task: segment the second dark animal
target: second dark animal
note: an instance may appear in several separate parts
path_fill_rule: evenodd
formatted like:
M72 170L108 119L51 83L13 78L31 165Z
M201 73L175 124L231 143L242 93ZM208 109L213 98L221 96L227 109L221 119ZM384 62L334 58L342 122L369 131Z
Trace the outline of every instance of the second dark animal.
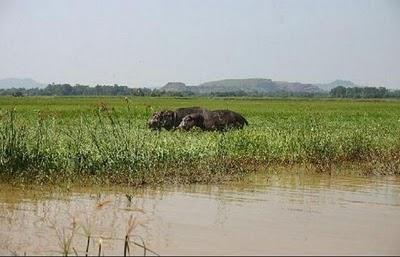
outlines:
M218 110L214 111L206 111L206 112L190 114L184 117L178 127L180 129L189 130L194 127L198 127L206 131L224 131L236 128L241 129L244 125L248 125L247 120L240 114L232 111L226 110Z

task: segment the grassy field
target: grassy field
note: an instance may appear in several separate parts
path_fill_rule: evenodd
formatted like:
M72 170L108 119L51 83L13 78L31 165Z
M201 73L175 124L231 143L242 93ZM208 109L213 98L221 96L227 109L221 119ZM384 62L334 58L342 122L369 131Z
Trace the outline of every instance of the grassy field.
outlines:
M4 181L51 183L66 181L89 183L155 184L166 183L221 182L257 169L262 169L277 165L282 166L303 165L322 172L348 172L348 167L356 167L365 174L400 174L400 101L372 101L300 99L192 98L161 98L131 97L126 101L123 97L0 97L0 179ZM245 115L250 125L244 129L226 133L194 131L188 132L153 132L146 128L146 121L153 111L164 109L173 109L187 106L201 106L213 109L230 109Z

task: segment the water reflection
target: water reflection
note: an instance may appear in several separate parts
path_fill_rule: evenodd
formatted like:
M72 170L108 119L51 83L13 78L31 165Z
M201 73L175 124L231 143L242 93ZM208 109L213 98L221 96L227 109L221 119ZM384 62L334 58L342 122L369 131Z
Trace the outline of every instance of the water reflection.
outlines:
M132 216L135 221L132 238L139 241L143 238L147 246L161 254L374 254L400 254L400 247L396 240L400 235L400 177L372 177L368 178L292 173L255 175L242 182L223 186L205 185L171 186L157 189L107 188L73 188L67 191L50 188L16 188L3 184L0 189L0 254L5 255L26 253L31 255L60 254L67 240L71 239L71 250L82 256L85 252L88 235L91 235L89 254L97 254L100 240L104 254L123 254L124 238L128 229L128 222ZM142 249L132 248L135 254L142 254Z

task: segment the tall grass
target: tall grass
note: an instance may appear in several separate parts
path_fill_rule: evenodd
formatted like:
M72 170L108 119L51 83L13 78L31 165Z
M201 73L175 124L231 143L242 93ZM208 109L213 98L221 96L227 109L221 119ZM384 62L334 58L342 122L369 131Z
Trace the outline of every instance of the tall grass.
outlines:
M309 107L302 102L289 102L281 101L282 106L286 103L293 106L273 109L248 100L250 107L241 101L235 101L232 109L244 113L251 125L242 130L231 131L226 133L193 131L189 132L154 132L147 129L145 123L148 116L156 107L133 105L134 99L116 109L102 102L86 110L81 107L70 112L83 111L80 115L62 119L49 110L35 110L27 119L26 112L8 108L2 111L0 126L0 173L2 179L17 179L21 181L85 181L136 184L172 182L205 182L218 181L246 173L253 164L264 166L272 164L286 165L297 164L313 165L322 171L328 169L332 165L347 163L362 163L369 169L377 173L399 174L400 138L400 114L395 103L366 103L350 102L346 103L351 112L345 108L337 111L328 100L322 103L315 100L316 106ZM178 100L174 100L177 106L182 104Z

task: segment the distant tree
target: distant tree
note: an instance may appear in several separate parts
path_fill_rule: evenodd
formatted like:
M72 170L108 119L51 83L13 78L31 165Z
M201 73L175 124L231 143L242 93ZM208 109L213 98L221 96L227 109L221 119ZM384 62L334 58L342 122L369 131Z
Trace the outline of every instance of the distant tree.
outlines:
M346 97L346 88L342 86L337 86L339 87L336 87L332 89L331 88L330 94L331 96L336 97L343 98L341 97Z
M14 92L13 91L12 96L17 97L23 97L23 93L20 91L16 91L18 92Z
M330 91L330 95L333 97L344 98L377 98L394 97L394 94L384 87L347 87L339 86L334 88Z

